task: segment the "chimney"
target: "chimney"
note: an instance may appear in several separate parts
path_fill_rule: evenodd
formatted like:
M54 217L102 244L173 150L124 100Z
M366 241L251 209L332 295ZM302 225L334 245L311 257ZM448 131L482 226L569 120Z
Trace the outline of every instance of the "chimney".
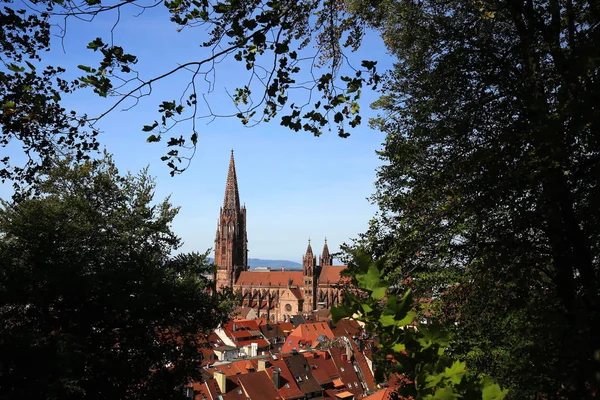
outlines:
M270 367L270 363L269 360L258 360L258 371L262 371Z
M348 360L351 360L351 358L353 354L352 349L350 345L346 344L346 356Z
M219 388L222 393L222 394L226 394L226 376L223 372L217 371L215 371L213 376L217 383Z
M274 369L273 372L273 383L276 389L279 390L280 388L280 373L278 370Z

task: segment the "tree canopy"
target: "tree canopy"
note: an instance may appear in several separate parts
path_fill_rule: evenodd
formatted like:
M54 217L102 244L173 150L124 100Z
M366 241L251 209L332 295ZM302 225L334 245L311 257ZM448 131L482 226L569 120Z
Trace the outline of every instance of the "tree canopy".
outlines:
M344 10L343 3L336 0L271 1L257 0L241 2L237 0L215 1L102 1L94 0L46 1L6 4L0 14L3 28L0 38L0 53L4 62L0 67L0 103L3 107L0 122L4 128L0 137L2 146L21 146L28 158L24 166L16 165L8 157L4 158L0 178L31 182L37 170L43 170L53 157L67 153L79 159L86 159L98 146L97 122L109 113L137 105L162 80L178 74L189 76L188 85L176 89L178 95L158 101L157 116L139 128L148 133L147 142L165 142L169 150L162 158L174 173L184 170L198 141L197 119L202 116L221 117L212 111L210 100L204 97L198 87L208 81L209 91L214 90L213 73L220 63L229 58L240 63L240 69L247 74L247 83L229 92L234 111L226 116L239 118L242 124L250 125L275 119L283 126L296 131L302 130L317 135L333 127L342 138L349 135L349 128L361 123L359 100L364 85L377 86L376 62L364 61L352 65L342 49L358 49L366 25ZM103 31L93 23L98 16L113 14L118 24L121 13L135 13L143 25L144 11L156 7L166 7L165 18L169 18L178 30L197 29L201 34L197 44L203 49L199 59L176 65L154 76L136 69L139 57L113 40L112 30ZM59 42L51 39L53 33L69 41L66 24L74 19L85 22L98 31L98 37L87 45L89 56L76 62L77 68L65 76L65 65L45 66L40 61L43 53ZM112 100L106 111L96 115L83 115L77 110L65 110L62 96L85 89ZM172 128L186 122L188 135L182 135ZM74 79L66 78L76 73L80 75Z
M402 283L413 287L418 297L442 298L438 310L450 327L457 323L454 348L481 370L499 378L502 386L510 388L513 398L553 397L588 398L597 392L599 333L596 328L599 300L598 210L600 165L599 127L600 53L600 11L596 2L499 0L474 2L428 0L417 2L386 1L356 2L352 7L382 33L388 48L399 59L383 83L383 96L376 104L382 115L372 124L387 133L374 199L381 209L368 231L356 244L375 256L388 256L388 270Z
M100 161L81 164L60 162L41 180L40 196L13 202L3 201L0 211L0 315L3 322L0 328L0 397L7 399L41 398L52 399L88 399L183 398L183 386L199 376L201 359L198 351L203 334L227 318L230 307L225 295L209 293L210 283L205 276L213 271L204 254L171 255L181 241L171 230L171 223L178 210L167 201L153 202L154 183L144 170L137 175L120 175L110 159Z

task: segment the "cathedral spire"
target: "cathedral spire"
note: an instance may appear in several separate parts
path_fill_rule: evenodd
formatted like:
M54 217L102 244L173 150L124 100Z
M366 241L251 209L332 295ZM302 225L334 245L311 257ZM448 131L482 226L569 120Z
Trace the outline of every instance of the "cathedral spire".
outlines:
M229 167L226 184L223 207L224 210L233 211L239 211L240 207L240 204L238 188L233 149L232 148Z
M223 207L221 208L215 241L215 263L217 267L215 282L218 290L227 286L232 287L235 283L242 271L247 270L247 243L246 220L246 207L240 208L240 204L234 156L232 149L226 184Z
M310 241L310 237L308 240L308 244L306 252L306 255L313 255L313 252Z
M319 263L321 267L326 266L331 266L333 261L333 259L331 255L330 254L327 243L327 238L325 238L325 241L321 256L320 255Z

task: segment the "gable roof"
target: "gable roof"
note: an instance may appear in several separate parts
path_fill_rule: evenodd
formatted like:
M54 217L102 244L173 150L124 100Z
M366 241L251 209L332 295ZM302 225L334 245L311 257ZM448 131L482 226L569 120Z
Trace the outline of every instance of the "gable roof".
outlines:
M299 388L302 392L306 394L318 392L323 392L321 387L312 374L311 369L303 355L299 354L295 354L284 358L284 360Z
M332 330L336 336L346 336L347 338L351 338L354 336L358 336L358 334L362 332L362 328L360 324L355 319L346 318L338 321L335 326Z
M329 351L340 374L340 377L347 389L345 389L356 395L361 395L364 391L361 385L361 381L358 376L351 361L345 358L345 348L331 348Z
M306 323L300 324L290 333L280 351L285 353L293 351L293 349L300 350L302 346L312 346L322 334L329 339L333 339L334 335L327 323L321 322L313 322L311 323Z
M324 266L321 270L318 283L320 285L336 284L342 282L344 277L341 276L342 271L348 267L346 266Z
M266 272L258 271L242 271L235 285L248 286L259 286L282 287L286 287L290 284L290 280L292 285L303 285L303 271L270 271Z
M302 399L305 397L303 392L299 388L288 367L282 359L278 360L272 360L272 368L267 369L266 371L272 380L274 371L279 372L279 380L280 384L278 389L281 396L285 399Z
M332 384L334 379L339 378L339 374L337 369L333 361L327 352L319 352L312 354L312 356L307 356L308 353L303 353L306 357L307 362L311 367L312 373L315 378L321 386Z
M258 371L239 376L238 381L244 392L246 393L247 397L253 400L272 400L281 399L271 380L265 371Z

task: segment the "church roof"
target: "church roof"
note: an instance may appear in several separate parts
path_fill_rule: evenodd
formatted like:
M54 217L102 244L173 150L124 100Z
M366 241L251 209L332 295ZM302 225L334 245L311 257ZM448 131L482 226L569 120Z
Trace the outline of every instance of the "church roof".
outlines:
M301 300L303 299L303 291L298 288L290 288L290 290L292 293L296 298L296 299Z
M242 271L235 285L248 286L260 286L283 287L287 287L290 283L293 285L303 285L303 271L272 271L268 272L256 271Z
M320 272L318 284L336 284L340 282L343 278L341 275L342 271L348 267L346 266L324 266Z
M223 210L234 210L239 211L240 205L239 195L235 165L234 155L232 149L226 184L225 194L224 197Z

